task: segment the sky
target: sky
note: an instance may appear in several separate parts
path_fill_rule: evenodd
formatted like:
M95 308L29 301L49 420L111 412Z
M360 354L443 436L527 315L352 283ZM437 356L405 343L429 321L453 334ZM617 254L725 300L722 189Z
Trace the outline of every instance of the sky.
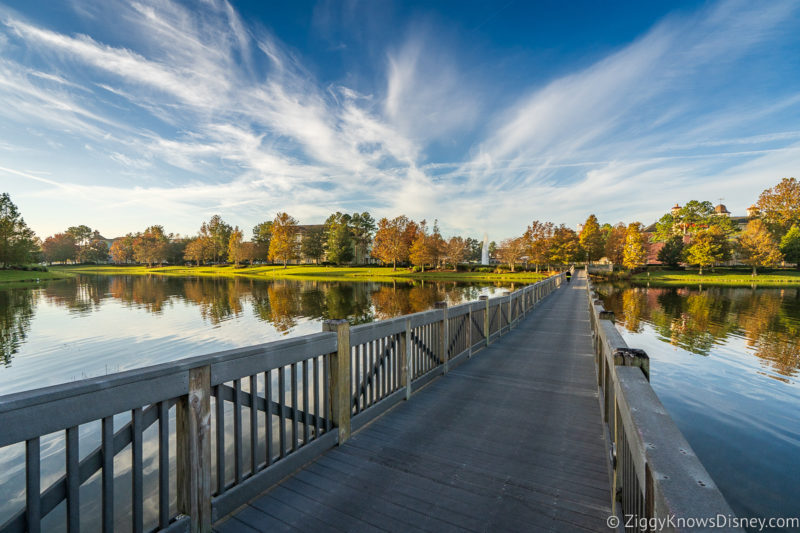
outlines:
M800 3L794 1L747 2L443 1L390 0L313 2L97 0L0 0L0 191L10 193L31 228L42 238L82 223L111 238L159 223L169 232L191 235L214 214L246 230L284 210L305 224L321 223L331 212L369 212L376 218L403 215L438 222L444 235L488 236L495 240L518 235L535 219L575 226L593 212L603 222L653 222L675 204L695 199L722 202L737 216L756 200L760 192L797 173L800 148Z

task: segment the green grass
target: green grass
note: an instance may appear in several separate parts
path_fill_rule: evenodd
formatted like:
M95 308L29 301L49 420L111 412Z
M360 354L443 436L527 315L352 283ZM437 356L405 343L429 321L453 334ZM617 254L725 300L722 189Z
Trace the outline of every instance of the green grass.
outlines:
M511 272L491 273L441 271L430 271L414 273L407 269L398 268L395 272L389 267L342 267L306 265L289 266L285 269L281 266L271 265L237 268L230 266L204 266L198 267L170 266L149 268L142 266L87 265L89 266L68 266L52 267L52 271L72 273L111 275L115 274L138 275L156 275L186 277L208 276L217 277L232 277L241 276L265 279L291 279L315 281L380 281L403 280L457 281L474 282L534 282L544 278L544 274L536 274L532 272Z
M705 269L703 275L700 275L698 270L673 271L671 270L655 271L637 274L631 277L632 281L639 283L648 282L652 284L669 285L702 284L717 285L750 285L754 284L763 285L800 285L800 271L792 270L761 270L757 276L751 276L751 271L721 269L717 268L715 273Z
M0 270L0 287L8 285L12 285L28 283L35 283L39 281L68 278L74 275L66 271L54 271L42 272L34 271L12 270Z

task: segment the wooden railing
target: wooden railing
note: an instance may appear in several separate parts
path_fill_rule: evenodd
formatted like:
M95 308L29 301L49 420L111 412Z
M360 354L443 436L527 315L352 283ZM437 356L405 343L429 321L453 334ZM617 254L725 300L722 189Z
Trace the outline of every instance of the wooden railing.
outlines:
M679 525L697 523L692 520L714 519L719 515L727 517L735 516L721 493L651 387L649 358L643 350L629 348L615 326L613 312L606 310L587 282L588 305L592 331L601 408L608 432L611 449L610 459L613 470L612 495L612 510L622 518L622 524L635 524L625 531L654 531L653 524L660 524L659 531L690 530ZM674 529L670 526L669 517L677 525ZM725 531L743 531L736 527Z
M564 282L562 273L506 295L448 307L442 302L433 310L350 328L346 320L325 321L323 332L0 397L0 449L6 461L18 457L23 475L3 474L0 484L18 484L19 509L0 526L0 533L39 531L66 522L66 530L209 531L212 524L324 451L347 440L351 433L364 425L514 327L540 301ZM54 480L42 471L43 456L49 466L57 454L63 454L62 476ZM5 492L13 493L15 488L3 487ZM85 498L87 492L98 496Z

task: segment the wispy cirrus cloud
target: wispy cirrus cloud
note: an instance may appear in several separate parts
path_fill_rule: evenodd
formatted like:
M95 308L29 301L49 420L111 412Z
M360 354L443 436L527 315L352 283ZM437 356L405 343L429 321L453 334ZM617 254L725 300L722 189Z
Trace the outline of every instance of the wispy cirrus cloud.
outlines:
M113 24L123 38L115 43L93 35L63 33L7 9L0 12L0 98L11 104L0 108L0 117L22 129L22 140L0 128L3 144L25 143L31 152L4 151L0 179L11 177L35 214L58 213L42 222L26 217L41 233L52 233L65 224L87 223L109 233L137 230L156 220L186 234L215 212L246 228L285 209L306 222L317 222L333 210L369 210L378 216L440 217L445 231L478 233L488 229L499 236L517 233L533 218L575 223L593 211L606 220L654 217L670 204L721 189L740 204L780 178L799 136L788 120L799 113L800 95L783 90L762 97L743 88L742 71L763 55L770 40L797 45L788 31L798 20L797 5L778 1L765 6L723 2L689 15L670 17L607 56L535 85L501 91L480 77L480 69L464 70L465 58L438 39L431 24L411 26L402 42L375 43L386 51L360 75L321 80L313 61L284 44L274 33L242 19L229 2L215 0L196 6L144 1L76 5L98 24ZM29 172L31 158L49 162L47 179ZM63 222L80 205L85 220ZM447 160L437 156L438 145L448 145Z

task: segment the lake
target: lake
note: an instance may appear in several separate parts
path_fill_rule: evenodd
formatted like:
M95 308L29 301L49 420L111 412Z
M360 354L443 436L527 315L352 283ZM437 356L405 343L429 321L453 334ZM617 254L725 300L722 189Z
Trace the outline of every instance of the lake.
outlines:
M184 278L153 276L85 276L16 288L0 289L0 395L131 369L207 353L321 331L321 322L326 319L347 318L353 325L431 309L437 301L447 301L450 305L515 289L512 284L473 284L446 282L371 283L367 282L266 281L242 278Z
M800 508L800 459L800 288L671 287L667 288L637 287L626 284L597 284L596 289L606 308L614 311L618 328L630 347L645 349L651 360L651 385L739 517L796 517Z

